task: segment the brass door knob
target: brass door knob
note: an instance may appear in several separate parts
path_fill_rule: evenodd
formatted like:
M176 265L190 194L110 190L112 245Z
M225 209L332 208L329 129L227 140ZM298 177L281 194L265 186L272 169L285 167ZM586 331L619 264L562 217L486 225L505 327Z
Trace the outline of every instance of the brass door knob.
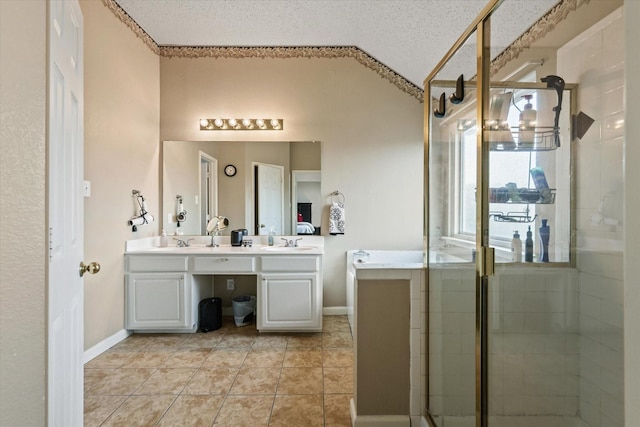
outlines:
M79 273L81 277L86 273L95 274L99 272L101 267L100 268L100 264L96 262L92 262L88 264L84 264L84 262L80 263Z

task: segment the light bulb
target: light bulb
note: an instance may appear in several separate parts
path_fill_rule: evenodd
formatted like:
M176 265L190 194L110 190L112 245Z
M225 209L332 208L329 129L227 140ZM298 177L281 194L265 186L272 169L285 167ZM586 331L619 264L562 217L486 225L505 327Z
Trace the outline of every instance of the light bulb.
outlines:
M218 118L219 119L215 119L214 123L216 127L222 127L224 123L223 120L222 120Z
M264 120L262 119L257 119L256 121L256 125L261 128L264 129L265 125Z
M271 118L270 123L272 127L278 129L280 125L279 126L279 121L276 119L272 119Z
M209 120L205 119L200 119L200 126L203 127L207 127L209 124Z
M237 123L236 119L229 119L228 122L229 126L233 127L234 129L237 125Z
M250 128L251 126L251 121L248 119L243 119L242 121L242 125L247 128Z

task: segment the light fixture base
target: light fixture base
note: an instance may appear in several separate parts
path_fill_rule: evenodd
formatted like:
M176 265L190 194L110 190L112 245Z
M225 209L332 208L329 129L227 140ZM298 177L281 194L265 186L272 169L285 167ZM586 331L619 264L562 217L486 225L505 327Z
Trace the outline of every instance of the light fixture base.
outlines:
M265 130L283 130L284 123L283 119L223 119L218 118L214 119L200 119L199 124L201 131L228 131L239 130L241 131L256 130L260 131Z

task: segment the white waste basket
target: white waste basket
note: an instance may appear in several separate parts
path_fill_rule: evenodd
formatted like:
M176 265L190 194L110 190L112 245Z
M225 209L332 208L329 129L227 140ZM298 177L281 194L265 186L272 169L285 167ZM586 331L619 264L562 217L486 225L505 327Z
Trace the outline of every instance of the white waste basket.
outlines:
M235 324L237 326L244 326L249 325L252 323L254 316L256 304L256 296L239 296L232 299L232 305Z

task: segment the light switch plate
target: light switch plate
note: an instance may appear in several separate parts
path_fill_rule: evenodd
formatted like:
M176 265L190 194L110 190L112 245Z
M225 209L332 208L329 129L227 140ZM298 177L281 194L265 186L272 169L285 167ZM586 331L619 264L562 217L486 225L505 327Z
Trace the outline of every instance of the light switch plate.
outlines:
M91 182L86 180L84 181L83 182L83 196L86 197L90 197L91 195Z

